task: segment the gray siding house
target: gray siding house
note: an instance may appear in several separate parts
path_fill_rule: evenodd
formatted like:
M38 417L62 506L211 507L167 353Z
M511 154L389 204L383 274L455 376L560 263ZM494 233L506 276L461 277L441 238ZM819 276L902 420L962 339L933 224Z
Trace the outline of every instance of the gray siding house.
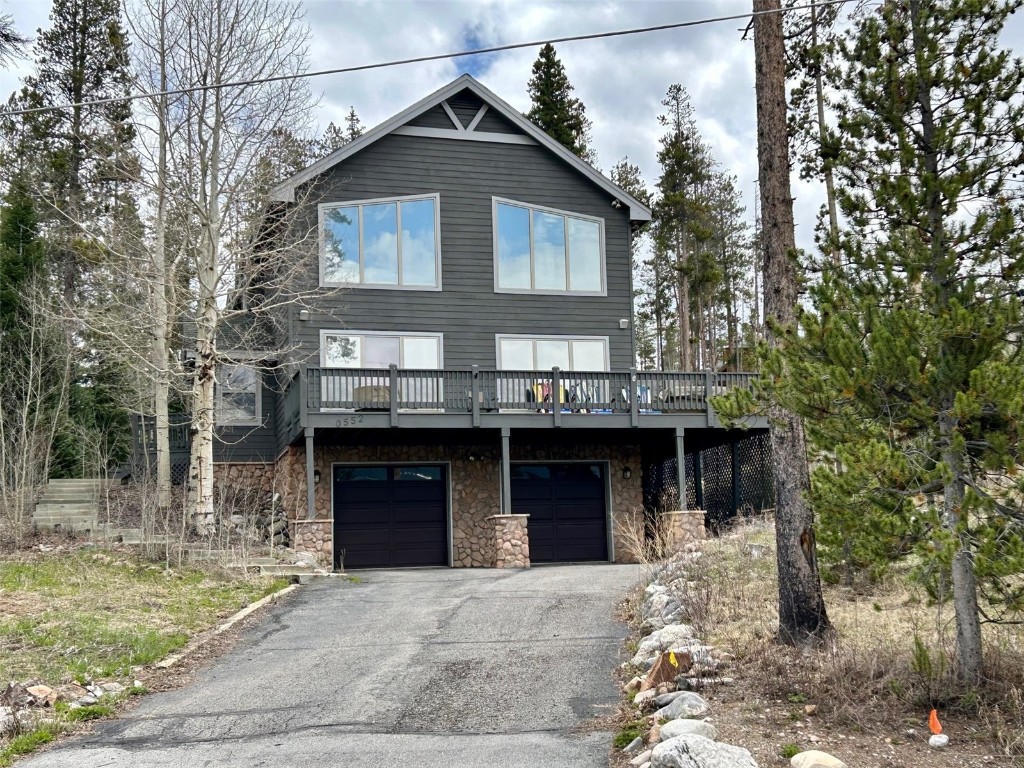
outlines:
M245 365L225 366L218 376L218 472L222 478L246 479L280 491L288 508L293 543L338 567L475 566L568 561L630 561L627 528L644 525L644 480L653 466L724 438L707 398L729 387L750 384L747 374L636 371L632 311L630 240L651 218L651 210L559 145L476 80L466 74L283 183L272 192L318 232L319 268L308 275L309 289L325 291L317 309L289 308L276 373L263 375Z

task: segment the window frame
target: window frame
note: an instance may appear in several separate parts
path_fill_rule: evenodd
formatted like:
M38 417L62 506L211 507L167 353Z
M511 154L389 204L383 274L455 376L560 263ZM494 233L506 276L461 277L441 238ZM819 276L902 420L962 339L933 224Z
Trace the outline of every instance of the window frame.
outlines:
M608 289L605 218L499 197L492 195L492 244L495 293L530 295L585 296L606 297ZM529 211L530 272L531 288L505 288L500 286L500 266L498 216L498 204L522 208ZM565 271L567 288L563 290L539 289L532 287L536 284L534 234L534 211L563 217L563 228L565 247ZM596 291L580 291L569 288L571 281L571 250L569 238L569 218L598 224L598 231L601 289Z
M319 260L319 286L326 288L346 288L419 291L442 291L442 284L440 214L440 193L421 194L339 201L318 204L318 227L317 231ZM376 283L364 283L365 268L364 264L363 213L363 206L396 203L397 251L397 268L400 281L402 273L401 203L419 200L433 200L434 207L435 286ZM333 208L357 207L357 234L359 246L358 262L359 282L330 281L326 280L326 242L324 236L325 213Z
M215 378L214 407L214 422L216 427L230 428L241 427L250 428L263 426L262 400L263 390L263 377L261 369L257 366L240 361L224 361L217 364L217 374ZM247 420L241 421L237 420L225 421L221 418L223 398L225 390L221 382L220 370L224 366L230 366L236 368L247 368L253 371L256 379L255 390L255 418L251 421ZM248 392L248 390L228 389L229 393L242 392Z
M610 338L606 336L529 334L495 334L495 340L497 371L521 369L507 369L503 367L501 348L501 341L507 339L533 342L532 348L533 360L535 364L537 354L536 341L569 341L570 368L564 369L572 372L577 372L572 365L572 342L577 341L583 342L592 341L598 341L604 343L604 371L590 371L586 370L580 371L584 373L597 372L610 372ZM540 371L548 369L531 368L530 370Z
M320 329L320 341L319 360L322 368L329 368L326 359L326 336L367 337L398 337L400 357L404 357L404 347L401 341L406 338L429 338L436 339L438 343L438 366L435 370L440 371L444 369L444 334L439 332L370 331L365 331L345 329ZM399 370L409 370L398 364ZM365 366L361 365L356 368L365 370ZM432 370L430 369L410 369L414 370Z

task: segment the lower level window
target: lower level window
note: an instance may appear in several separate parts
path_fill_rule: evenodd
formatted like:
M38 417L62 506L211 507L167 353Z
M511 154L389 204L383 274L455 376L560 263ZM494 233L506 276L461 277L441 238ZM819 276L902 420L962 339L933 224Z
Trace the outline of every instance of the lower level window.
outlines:
M261 424L260 391L260 375L258 370L250 366L231 364L221 364L217 369L215 406L216 422L219 426L257 426Z
M497 337L498 366L502 370L549 370L556 367L566 371L581 371L592 372L608 370L607 337L585 337L579 338L544 336L507 335Z
M429 334L396 334L372 332L341 332L321 331L321 356L323 366L327 368L388 368L391 364L406 369L436 370L441 368L441 336Z

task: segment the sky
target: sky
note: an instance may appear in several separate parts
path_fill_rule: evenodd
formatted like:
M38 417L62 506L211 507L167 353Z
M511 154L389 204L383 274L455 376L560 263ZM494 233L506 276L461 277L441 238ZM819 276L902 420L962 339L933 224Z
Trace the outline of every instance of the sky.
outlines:
M736 177L751 219L757 174L753 55L753 42L743 39L744 22L735 20L688 28L557 45L558 54L593 123L593 142L604 173L625 156L638 165L649 187L658 179L656 154L662 129L656 119L669 84L680 82L690 94L700 130L723 169ZM751 0L566 0L539 2L532 0L306 0L306 17L311 29L310 70L318 70L489 46L730 15L749 11ZM321 97L314 121L322 128L332 121L341 124L353 105L366 126L377 124L467 71L512 105L525 112L529 106L526 85L538 48L528 49L316 78L311 87ZM818 185L793 177L798 246L813 247L813 225L823 195ZM0 13L10 13L21 33L31 35L48 24L49 2L38 0L0 0ZM6 100L30 65L27 61L0 73L0 98ZM1005 45L1024 53L1024 18L1015 18L1005 32Z

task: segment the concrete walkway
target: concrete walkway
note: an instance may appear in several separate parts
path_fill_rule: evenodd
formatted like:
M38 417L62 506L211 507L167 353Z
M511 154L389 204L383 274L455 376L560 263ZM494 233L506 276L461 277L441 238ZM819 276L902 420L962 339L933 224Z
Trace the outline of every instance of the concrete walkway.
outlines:
M552 768L606 766L610 734L587 729L586 720L613 711L617 697L612 676L626 628L613 620L614 607L640 575L637 567L602 565L540 567L525 571L451 569L362 572L359 585L333 578L301 589L246 634L234 649L184 690L151 696L123 720L98 725L96 732L25 761L25 767L148 768L157 766L371 768Z

